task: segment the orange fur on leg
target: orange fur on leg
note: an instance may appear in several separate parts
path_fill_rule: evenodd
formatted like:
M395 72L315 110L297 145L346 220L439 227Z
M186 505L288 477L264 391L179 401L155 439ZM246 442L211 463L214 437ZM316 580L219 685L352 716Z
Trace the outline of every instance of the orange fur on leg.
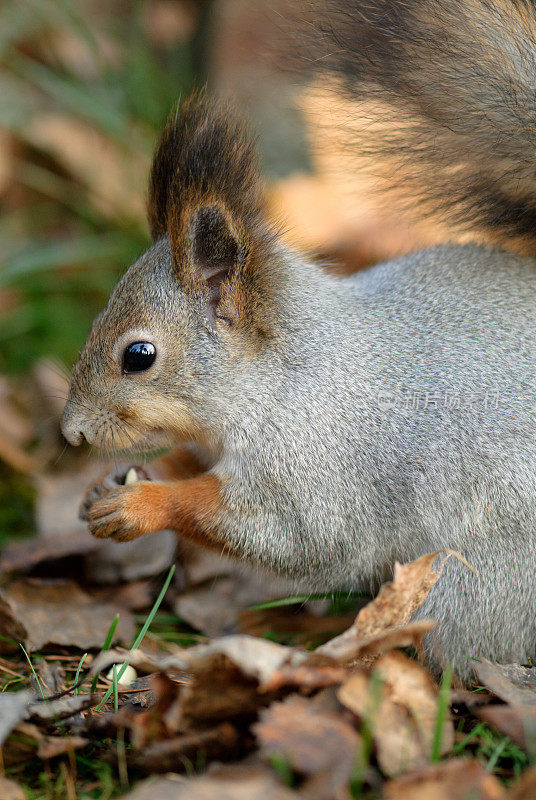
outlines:
M194 477L205 471L206 467L200 460L192 449L187 445L181 445L163 456L149 465L150 472L155 474L158 479L185 479Z
M221 549L224 542L218 531L218 524L222 505L219 480L216 476L205 473L196 477L178 481L155 482L143 481L126 486L122 486L91 506L88 513L90 531L99 538L112 538L118 541L127 541L156 530L172 529L196 543L205 547Z

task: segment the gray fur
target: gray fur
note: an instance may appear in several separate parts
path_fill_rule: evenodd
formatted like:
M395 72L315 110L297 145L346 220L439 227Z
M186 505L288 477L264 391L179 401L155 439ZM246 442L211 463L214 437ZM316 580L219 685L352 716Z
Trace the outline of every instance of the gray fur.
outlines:
M470 656L523 662L536 654L536 305L536 270L533 260L475 246L442 246L375 267L346 279L335 278L280 246L276 266L280 288L275 308L277 337L270 339L255 357L208 324L201 307L194 312L177 284L167 239L162 239L126 273L96 325L77 366L63 424L66 437L75 444L81 434L98 445L113 446L110 428L121 438L116 410L161 401L171 409L186 406L197 427L207 433L203 445L207 462L224 486L226 514L220 526L243 557L290 576L310 590L373 587L390 574L395 560L407 561L439 548L455 549L471 563L477 575L452 558L420 613L440 620L427 648L435 664L452 660L461 676L470 673ZM160 371L151 377L126 380L109 361L115 342L131 329L147 328L166 343ZM139 435L140 448L152 441L149 424ZM167 426L167 444L181 438Z

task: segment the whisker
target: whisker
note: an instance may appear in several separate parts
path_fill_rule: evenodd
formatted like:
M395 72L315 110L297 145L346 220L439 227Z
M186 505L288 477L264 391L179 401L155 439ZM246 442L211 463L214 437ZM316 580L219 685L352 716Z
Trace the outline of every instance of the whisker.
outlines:
M68 447L68 443L66 442L60 453L57 458L54 462L54 466L56 466L64 455Z

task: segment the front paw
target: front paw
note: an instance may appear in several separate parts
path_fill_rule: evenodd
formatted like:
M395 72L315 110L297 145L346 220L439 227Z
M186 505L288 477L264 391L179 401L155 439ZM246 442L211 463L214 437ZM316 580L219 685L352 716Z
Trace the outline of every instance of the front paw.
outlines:
M126 542L158 529L152 522L151 516L143 499L145 488L154 485L148 481L141 481L127 486L117 486L103 497L92 502L87 505L87 519L90 532L97 538L111 538L119 542Z
M146 471L140 467L124 467L108 473L103 476L93 485L87 490L85 494L79 510L79 518L85 521L89 521L89 509L98 501L107 497L118 489L126 484L134 483L136 480L143 480L149 477Z

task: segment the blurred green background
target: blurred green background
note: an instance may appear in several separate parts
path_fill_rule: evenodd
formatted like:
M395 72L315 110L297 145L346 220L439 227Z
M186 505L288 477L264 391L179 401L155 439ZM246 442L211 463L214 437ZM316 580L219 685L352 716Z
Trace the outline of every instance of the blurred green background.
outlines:
M211 2L137 2L99 3L86 0L4 0L0 13L0 373L24 373L40 356L53 354L70 367L95 315L119 274L149 243L144 206L148 165L159 128L176 99L205 81L203 52L211 10Z

